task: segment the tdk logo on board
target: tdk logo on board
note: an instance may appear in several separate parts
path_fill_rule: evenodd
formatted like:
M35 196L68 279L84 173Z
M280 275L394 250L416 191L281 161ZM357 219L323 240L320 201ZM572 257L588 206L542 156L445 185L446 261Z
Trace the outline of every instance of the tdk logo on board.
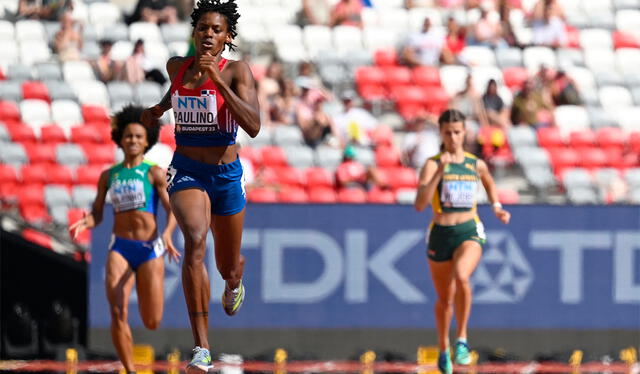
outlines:
M491 231L488 235L488 239L482 259L472 278L472 282L474 290L474 301L478 303L494 304L499 303L516 303L523 299L534 279L534 275L530 265L514 238L508 231Z

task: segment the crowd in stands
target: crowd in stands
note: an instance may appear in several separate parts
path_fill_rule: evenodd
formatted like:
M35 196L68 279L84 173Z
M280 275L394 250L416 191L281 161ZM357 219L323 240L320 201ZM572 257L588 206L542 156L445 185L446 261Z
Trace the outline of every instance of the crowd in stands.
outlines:
M571 0L240 0L239 52L232 56L249 62L256 78L263 128L256 140L240 135L241 154L249 179L249 200L256 202L412 202L418 169L441 148L436 117L447 107L457 108L467 116L467 150L485 158L495 170L503 202L516 204L524 191L537 193L529 202L545 202L550 189L566 196L561 200L576 203L639 202L640 173L636 173L640 144L639 128L630 116L617 117L618 93L623 93L624 111L640 105L640 80L634 80L628 61L637 61L640 33L620 29L619 24L634 27L622 14L639 14L640 2L633 0L589 0L588 4ZM4 20L17 32L19 22L38 19L50 33L47 45L52 54L18 53L14 60L0 60L0 72L8 87L20 78L16 72L32 69L38 74L25 72L21 79L38 80L42 63L53 63L63 68L73 62L88 63L107 95L99 113L113 112L128 100L149 106L165 92L169 80L163 69L167 56L189 53L189 15L193 3L189 0L139 0L135 5L118 0L106 3L94 0L17 0L16 8L4 11ZM0 118L8 135L6 140L20 144L16 123L28 123L26 112ZM10 96L0 81L0 111L4 115L21 106L22 94ZM64 97L81 104L83 114L92 113L81 90ZM161 141L171 149L171 117L166 115ZM518 176L526 185L501 183L504 176ZM73 127L61 135L63 143L81 131ZM34 141L51 130L38 124ZM65 69L56 79L72 85ZM57 97L41 96L53 110ZM600 185L599 169L611 171ZM594 17L603 9L612 17ZM21 182L19 162L14 182ZM47 89L59 85L46 81ZM567 181L578 181L574 190ZM119 13L111 15L115 3ZM6 186L0 192L6 198Z

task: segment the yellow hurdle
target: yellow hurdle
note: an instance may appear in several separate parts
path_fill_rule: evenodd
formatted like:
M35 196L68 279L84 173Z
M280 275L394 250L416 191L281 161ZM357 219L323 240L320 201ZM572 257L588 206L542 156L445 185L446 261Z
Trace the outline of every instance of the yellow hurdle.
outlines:
M376 355L374 351L369 350L365 352L360 356L361 368L361 374L373 374L373 365L376 359Z
M134 345L133 350L133 358L135 367L143 366L148 367L141 370L137 370L137 374L153 374L153 370L151 368L155 360L154 350L151 345Z
M433 346L419 346L417 353L417 365L433 365L437 367L437 363L439 351L437 347ZM418 374L439 374L439 370L433 370L431 371L419 371Z
M574 350L572 354L569 359L569 364L571 365L572 369L572 374L576 374L580 373L580 368L583 358L583 351L581 350Z
M631 373L633 368L638 361L637 352L636 348L632 346L625 349L621 350L619 355L620 359L626 363L629 367L629 373Z
M275 351L274 358L274 363L275 367L274 370L274 374L286 374L287 372L286 367L288 355L286 351L287 350L281 349L283 348L279 348Z
M168 369L167 374L180 374L180 352L176 347L172 352L167 355Z
M78 353L76 349L72 348L68 348L65 352L65 355L67 366L66 374L77 374Z

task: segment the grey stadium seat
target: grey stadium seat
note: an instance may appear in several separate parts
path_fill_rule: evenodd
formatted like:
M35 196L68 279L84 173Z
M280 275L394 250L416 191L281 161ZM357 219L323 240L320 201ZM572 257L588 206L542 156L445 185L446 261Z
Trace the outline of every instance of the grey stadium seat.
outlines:
M62 73L60 66L54 62L45 62L43 63L39 63L35 65L35 70L36 76L39 80L43 81L56 80L63 80Z
M96 42L97 41L85 41L83 44L82 53L83 57L88 60L95 60L99 58L101 53L101 50L99 46Z
M68 219L68 212L69 208L67 206L61 205L63 206L59 206L54 209L49 209L49 212L53 220L54 224L56 224L60 226L66 226L69 224Z
M515 67L522 66L523 63L521 50L517 48L500 48L496 50L496 58L498 66L502 68Z
M86 157L83 150L79 146L75 144L67 143L59 144L56 149L56 158L58 163L68 166L73 167L86 163Z
M6 75L8 80L16 81L20 81L31 80L33 77L31 68L22 64L16 63L8 66Z
M640 188L635 187L637 188L632 189L629 194L630 198L630 203L635 204L640 204Z
M103 31L103 35L100 36L103 38L107 38L114 42L119 41L129 41L129 30L126 24L122 23L118 23L109 25L107 29Z
M634 87L631 91L631 92L635 106L640 106L640 86L638 87Z
M11 142L11 138L9 133L1 121L0 124L0 143L7 143Z
M96 189L92 187L84 186L74 186L72 192L72 197L73 205L79 208L88 209L93 203L95 199L96 195Z
M53 100L70 100L77 101L77 98L72 88L64 81L46 81L45 83L48 89L50 98Z
M276 127L275 127L273 136L275 144L280 146L291 145L302 145L304 142L303 134L299 127L295 125L281 125Z
M366 166L374 165L375 163L375 153L370 148L366 147L357 146L355 147L354 147L356 155L355 156L355 160Z
M44 190L44 194L45 202L47 206L54 209L60 206L70 207L72 203L72 200L66 187L53 185L46 185Z
M598 197L594 190L589 188L578 187L576 188L569 189L567 193L569 201L573 204L579 205L592 204L598 204Z
M119 102L129 102L133 101L133 97L134 95L132 86L128 83L123 81L113 81L108 83L107 84L107 89L110 99L110 103Z
M616 118L602 108L600 107L588 107L587 109L592 127L596 128L605 127L614 127L618 126Z
M625 179L630 188L640 188L640 168L631 168L633 169L628 169L625 174Z
M583 54L581 50L576 48L561 48L556 51L558 64L561 68L564 66L584 66L584 58Z
M611 168L600 168L595 171L594 176L596 183L600 186L608 186L615 180L619 179L619 174L617 169Z
M191 26L187 23L179 23L175 24L165 24L161 25L160 29L163 39L166 44L173 42L180 42L188 40L191 32Z
M549 167L534 166L524 168L524 172L526 177L530 184L539 189L543 189L555 186L556 182L554 175Z
M343 157L342 150L323 145L319 145L315 150L315 157L316 165L329 170L334 171L342 161Z
M325 84L331 87L334 87L346 81L350 78L346 69L340 64L328 64L320 67L319 72L320 76Z
M624 77L619 73L615 71L600 71L594 73L594 77L598 86L600 87L607 86L624 86Z
M265 127L263 127L255 138L249 138L248 145L255 148L259 148L268 145L272 145L272 130Z
M530 147L537 146L537 137L535 131L532 127L526 126L515 126L508 130L508 140L510 144L513 149L520 147Z
M3 163L10 164L13 166L20 166L25 164L29 162L26 152L24 148L21 144L17 143L5 143L0 150L0 159Z
M549 156L546 150L539 147L519 147L514 150L514 155L519 163L524 167L545 167L550 168L550 163Z
M22 100L22 89L20 81L0 81L0 97L3 100L9 100L13 101L17 103Z
M571 168L566 170L562 173L562 177L564 185L569 189L580 188L593 188L593 183L591 177L589 173L586 169L580 168Z
M313 152L311 148L305 145L287 145L283 147L283 149L286 155L289 165L298 168L306 168L314 165L314 156Z
M138 84L133 88L134 96L137 103L145 107L154 105L158 103L161 99L163 94L161 90L161 87L158 83L146 81Z

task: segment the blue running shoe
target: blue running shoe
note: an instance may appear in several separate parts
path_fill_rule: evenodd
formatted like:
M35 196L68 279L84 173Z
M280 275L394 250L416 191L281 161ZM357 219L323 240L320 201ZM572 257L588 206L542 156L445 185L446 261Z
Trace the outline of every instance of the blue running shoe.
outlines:
M469 365L471 362L471 351L469 346L466 342L458 341L455 346L454 356L454 360L456 364L465 365Z
M443 374L452 374L453 372L452 362L450 356L448 348L446 351L444 351L440 352L438 359L438 367L439 371Z
M222 302L223 308L226 314L230 316L235 315L242 305L244 300L245 294L245 289L241 281L237 288L233 289L233 290L225 286L225 290L222 295Z
M212 362L211 356L209 350L198 346L193 349L193 357L189 364L187 365L186 370L187 374L201 374L206 372L213 367Z

